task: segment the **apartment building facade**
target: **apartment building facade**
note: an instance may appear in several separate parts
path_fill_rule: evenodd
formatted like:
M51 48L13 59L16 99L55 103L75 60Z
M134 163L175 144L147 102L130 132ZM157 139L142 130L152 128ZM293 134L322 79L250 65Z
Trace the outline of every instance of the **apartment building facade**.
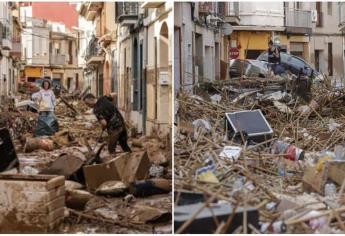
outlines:
M17 19L19 15L18 10L18 6L16 3L8 2L0 2L0 97L2 97L10 95L14 95L17 89L17 80L19 73L19 68L20 64L19 62L18 55L20 58L20 52L18 52L21 44L18 35L21 30L21 26L18 23Z
M225 13L224 13L226 2L196 2L190 3L185 2L175 3L175 17L174 22L175 52L174 56L175 64L175 92L179 89L187 91L191 91L194 85L196 85L200 82L227 78L227 70L228 52L227 54L228 37L223 30Z
M172 3L156 2L106 2L102 3L88 2L79 7L79 14L84 18L92 22L94 27L94 31L86 49L85 57L86 61L85 77L94 79L94 83L90 83L92 92L97 96L106 95L112 93L116 94L118 107L123 114L141 133L150 134L153 129L158 129L165 133L171 132L171 122L169 118L171 114L172 106L171 102L172 98L172 24L173 16Z
M25 65L21 79L22 82L35 82L43 78L47 78L52 79L54 86L60 84L70 91L83 88L83 75L82 70L78 65L78 33L66 27L63 22L54 22L44 19L34 17L34 8L32 4L26 3L21 3L20 12L21 10L21 24L23 25L22 40L22 60L25 61Z

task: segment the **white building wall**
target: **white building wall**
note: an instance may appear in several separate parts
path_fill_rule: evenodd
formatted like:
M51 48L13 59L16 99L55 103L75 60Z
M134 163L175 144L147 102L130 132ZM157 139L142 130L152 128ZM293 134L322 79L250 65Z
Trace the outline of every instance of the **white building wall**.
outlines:
M247 25L270 26L284 26L284 2L276 2L270 1L272 2L240 2L239 12L240 16L240 25Z

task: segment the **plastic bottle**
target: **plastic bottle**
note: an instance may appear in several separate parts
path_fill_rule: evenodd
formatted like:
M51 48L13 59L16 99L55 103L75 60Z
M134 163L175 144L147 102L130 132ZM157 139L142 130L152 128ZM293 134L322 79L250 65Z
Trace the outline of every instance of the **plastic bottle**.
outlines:
M325 187L324 192L325 196L334 196L336 193L336 185L334 183L330 182L329 182L325 184Z
M278 167L278 175L284 177L285 175L285 166L283 162L279 161L278 164L277 169Z

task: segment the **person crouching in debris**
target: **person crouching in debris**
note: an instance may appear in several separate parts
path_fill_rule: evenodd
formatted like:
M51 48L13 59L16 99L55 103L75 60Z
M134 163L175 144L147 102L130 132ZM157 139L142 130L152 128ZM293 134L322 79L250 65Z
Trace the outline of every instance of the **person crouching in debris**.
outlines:
M36 129L35 132L35 136L52 135L56 132L58 131L58 123L54 113L56 105L56 99L54 93L51 88L51 81L47 79L45 79L42 83L42 88L39 92L35 93L32 95L32 99L37 102L39 109L39 116Z
M105 97L107 96L103 96L99 98L94 106L93 111L98 120L104 129L107 129L108 135L108 147L109 153L115 153L118 141L122 149L126 152L132 152L127 142L128 138L127 131L124 120L121 114L115 106L110 100L111 98Z

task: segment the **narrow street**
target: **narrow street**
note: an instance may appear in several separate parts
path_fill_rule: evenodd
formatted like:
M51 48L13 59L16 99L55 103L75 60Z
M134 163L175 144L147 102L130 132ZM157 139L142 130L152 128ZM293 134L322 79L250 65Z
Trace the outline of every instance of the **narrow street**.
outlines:
M133 2L92 2L78 3L56 2L0 2L0 56L0 73L5 79L0 81L0 153L2 161L0 165L0 233L128 233L165 234L172 233L172 171L171 108L171 66L168 56L170 42L168 18L172 13L172 7L165 3ZM156 69L151 70L151 55L146 54L147 46L154 42L158 45L159 59ZM145 18L138 11L145 10L148 17L154 15L152 24L145 28L135 23ZM141 38L140 44L131 45L128 39ZM163 15L155 14L157 8L167 9ZM123 50L136 50L136 54L123 54ZM161 81L154 76L160 76L162 83L153 83L149 80ZM153 41L153 35L158 35L158 41ZM131 30L136 25L137 33ZM157 16L162 20L155 23Z
M27 185L35 179L35 175L48 170L52 165L62 169L55 169L55 174L66 175L65 187L66 207L64 211L64 222L58 229L57 233L123 233L127 232L138 233L168 233L171 227L169 217L171 210L171 193L163 194L153 196L149 193L135 193L128 190L136 196L125 194L127 188L119 186L118 190L113 186L109 186L109 193L101 194L90 193L82 184L67 179L75 180L74 173L78 171L83 162L94 155L106 138L106 134L100 137L102 130L90 108L81 100L76 95L64 94L63 99L67 101L70 107L66 106L58 97L56 114L59 125L59 130L54 136L40 139L47 141L41 148L31 144L34 140L32 133L35 128L38 114L34 112L27 111L27 106L12 108L1 112L1 127L7 127L14 138L15 147L20 166L20 173L32 176ZM130 133L129 144L133 150L132 156L137 154L142 155L146 153L150 163L138 159L140 163L132 163L131 169L125 170L131 172L128 178L134 178L138 171L146 172L149 179L157 177L171 186L171 166L169 166L169 156L171 152L168 139L154 135L147 137ZM119 146L116 153L111 156L105 148L100 155L102 162L106 163L117 157L125 155ZM103 173L99 171L89 173L92 179L102 178ZM17 97L23 99L28 95L22 94ZM12 170L2 174L15 174ZM156 224L154 223L163 219L163 223ZM117 176L110 176L111 180ZM145 194L144 198L138 195Z

